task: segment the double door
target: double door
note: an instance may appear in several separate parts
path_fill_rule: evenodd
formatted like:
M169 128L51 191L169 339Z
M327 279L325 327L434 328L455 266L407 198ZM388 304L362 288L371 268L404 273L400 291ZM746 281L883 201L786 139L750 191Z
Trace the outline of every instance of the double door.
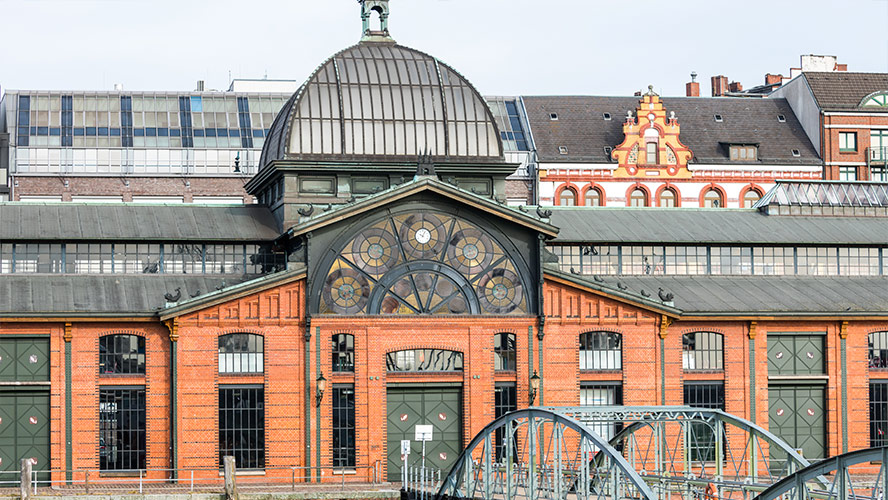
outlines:
M456 460L462 448L461 421L461 389L458 387L418 385L390 385L387 390L388 417L387 422L387 441L388 481L401 481L401 472L404 461L401 454L401 440L411 440L411 452L407 458L409 465L418 467L421 463L423 443L415 439L416 425L431 425L433 430L432 440L425 443L426 467L442 470L442 475L447 473Z

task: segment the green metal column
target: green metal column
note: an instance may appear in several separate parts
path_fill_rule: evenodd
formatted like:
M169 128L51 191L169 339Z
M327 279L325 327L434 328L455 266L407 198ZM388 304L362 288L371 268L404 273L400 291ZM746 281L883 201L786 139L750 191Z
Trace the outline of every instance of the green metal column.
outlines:
M71 370L72 356L71 346L72 334L72 327L71 323L65 323L64 328L65 354L65 456L66 481L70 483L72 479L72 470L73 466L72 453L72 394Z
M172 479L178 478L178 460L177 417L178 398L177 397L177 353L178 339L177 324L174 319L170 339L170 356L171 370L170 393L170 413L171 459Z
M538 395L538 406L542 406L544 403L544 384L543 361L543 340L544 336L543 329L544 320L541 318L539 326L538 339L538 373L540 380Z
M528 364L529 368L528 377L528 383L530 382L530 378L533 374L535 370L534 369L533 334L533 327L532 325L528 327Z
M661 405L666 405L666 382L665 359L665 337L660 334L660 354L661 376Z
M757 396L756 387L756 377L755 340L757 332L757 322L751 322L749 328L749 380L750 416L750 421L755 424L756 420L756 400Z

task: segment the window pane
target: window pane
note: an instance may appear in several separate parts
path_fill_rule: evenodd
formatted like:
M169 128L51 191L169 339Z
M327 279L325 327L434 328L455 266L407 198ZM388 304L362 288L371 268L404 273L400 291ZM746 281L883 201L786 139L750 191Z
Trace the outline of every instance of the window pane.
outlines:
M334 467L355 467L356 462L355 427L355 397L353 385L334 385L332 399L332 454Z
M219 465L223 465L223 456L234 456L238 469L262 469L265 465L264 418L264 388L219 388Z
M100 470L131 470L146 469L146 425L145 388L133 389L120 389L100 388L99 409L99 445Z
M699 370L723 370L723 335L711 332L696 332L683 335L683 369L688 371Z
M332 336L332 372L354 372L354 336L347 334L337 334Z
M620 370L622 367L621 363L622 357L621 334L610 332L589 332L580 334L579 340L580 342L580 370Z
M219 373L264 373L264 338L258 335L243 333L236 333L220 336L218 340L219 353L218 357Z
M500 371L514 371L516 368L516 356L515 335L511 333L498 333L494 335L495 370Z
M145 374L145 338L133 335L108 335L100 338L99 349L99 374Z
M684 404L700 408L725 409L724 382L703 382L699 383L684 383ZM688 445L691 461L711 462L715 460L715 450L716 440L715 429L707 423L691 423L688 427ZM726 438L722 449L726 449ZM724 432L723 426L720 431Z

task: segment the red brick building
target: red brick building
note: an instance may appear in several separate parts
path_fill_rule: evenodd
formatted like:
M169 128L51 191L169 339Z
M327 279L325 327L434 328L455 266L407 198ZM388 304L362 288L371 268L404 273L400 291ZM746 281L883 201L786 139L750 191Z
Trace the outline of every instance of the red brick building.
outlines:
M380 30L365 29L363 40L326 60L284 107L269 130L258 172L245 187L261 204L223 207L0 203L0 445L0 471L16 470L20 458L35 457L37 469L58 480L82 479L87 469L100 476L169 477L173 472L217 479L221 456L234 455L245 479L292 481L293 467L312 468L308 480L400 478L400 440L411 438L416 424L433 425L435 437L426 450L431 467L448 470L465 444L493 418L525 405L684 404L721 408L765 426L813 459L882 442L888 417L888 203L885 184L778 183L755 209L675 211L614 208L509 208L504 200L505 179L516 167L506 161L495 121L480 95L458 72L431 56L393 43L387 32L387 2L366 1L363 15L380 14Z
M888 100L888 73L862 73L839 71L835 72L804 72L775 91L772 96L786 99L789 103L824 162L824 179L831 180L888 182Z

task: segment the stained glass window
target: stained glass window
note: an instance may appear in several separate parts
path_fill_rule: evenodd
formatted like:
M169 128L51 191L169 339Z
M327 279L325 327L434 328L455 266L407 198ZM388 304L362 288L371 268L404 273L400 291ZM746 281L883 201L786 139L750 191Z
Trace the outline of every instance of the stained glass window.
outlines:
M526 288L514 261L494 237L484 230L466 220L438 212L410 212L389 217L372 224L347 241L326 275L319 308L320 313L349 315L366 314L398 315L406 314L522 314L528 311Z

